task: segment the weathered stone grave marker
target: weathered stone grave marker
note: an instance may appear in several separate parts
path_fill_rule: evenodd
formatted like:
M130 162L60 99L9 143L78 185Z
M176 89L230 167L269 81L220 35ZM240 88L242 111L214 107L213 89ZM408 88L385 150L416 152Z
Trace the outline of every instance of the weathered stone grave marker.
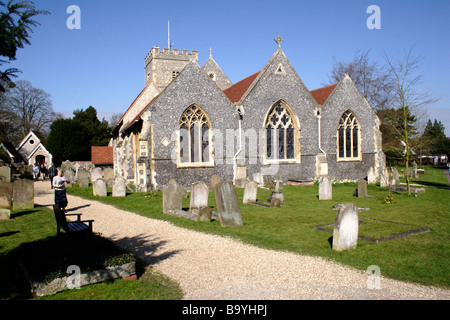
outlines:
M118 177L113 180L112 191L112 196L115 197L125 197L126 195L126 180L120 177Z
M107 188L106 183L101 177L100 179L96 179L92 184L93 190L93 196L99 196L106 197L107 195Z
M114 169L108 167L103 170L103 178L107 184L108 187L112 187L114 183L115 174L114 173Z
M210 184L211 188L214 188L221 180L220 176L218 175L212 175L210 179Z
M194 213L196 212L200 209L206 207L208 207L209 187L203 182L196 182L198 183L194 183L191 187L190 204L190 211Z
M273 181L274 185L274 190L270 195L267 201L271 203L272 199L274 199L276 198L280 200L280 202L285 202L284 195L280 190L283 182L281 178L276 177Z
M357 185L357 194L358 198L364 198L368 196L367 191L367 181L364 179L359 179Z
M0 169L0 182L11 182L11 168L8 166L1 166Z
M187 193L185 189L174 179L170 179L167 185L163 186L163 213L167 213L172 210L182 210L182 199L186 197Z
M226 181L222 181L218 184L217 184L215 190L214 188L215 194L216 204L219 212L219 216L220 222L222 227L235 226L239 226L243 225L240 209L236 192L235 188L232 182Z
M79 186L80 187L89 187L89 175L87 170L83 168L79 168L77 176L77 182Z
M243 202L244 204L253 203L257 201L257 192L258 186L257 182L253 181L249 181L246 185L244 189Z
M319 200L332 200L332 186L331 182L328 177L329 176L324 176L320 178L319 183Z
M333 234L333 250L340 251L356 248L357 244L359 229L359 212L369 210L366 208L359 208L355 205L351 203L345 203L332 207L338 211L335 218Z
M6 182L0 182L0 220L5 220L10 219L10 215L12 206L13 188L12 183Z
M13 189L13 193L12 210L21 210L34 208L34 181L26 179L20 179L12 182Z
M95 182L98 179L102 179L103 177L103 175L102 168L98 167L96 167L91 170L90 180L91 178L91 183Z

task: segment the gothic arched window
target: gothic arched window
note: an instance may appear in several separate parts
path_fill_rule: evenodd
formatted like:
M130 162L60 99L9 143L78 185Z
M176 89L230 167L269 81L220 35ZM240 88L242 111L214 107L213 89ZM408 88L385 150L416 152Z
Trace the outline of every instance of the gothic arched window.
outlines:
M298 127L292 113L286 104L279 100L269 111L264 126L266 134L265 145L265 156L267 160L296 160L299 147L296 146L296 141L298 141Z
M343 160L361 160L361 155L360 126L358 121L356 117L352 111L348 110L343 113L339 121L337 136L338 152L338 159Z
M185 110L182 115L179 122L179 128L180 132L179 139L179 162L182 164L211 164L212 160L211 153L211 143L210 124L207 115L201 108L196 105L192 105Z

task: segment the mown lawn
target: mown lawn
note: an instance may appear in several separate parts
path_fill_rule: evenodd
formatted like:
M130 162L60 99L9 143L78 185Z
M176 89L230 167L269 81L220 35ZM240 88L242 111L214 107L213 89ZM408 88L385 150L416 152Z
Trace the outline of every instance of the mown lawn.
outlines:
M428 285L450 287L450 246L449 242L450 212L450 190L442 188L450 186L440 168L426 167L426 173L411 182L427 185L426 193L412 196L393 191L393 203L387 205L384 201L388 189L373 185L368 186L369 198L357 198L353 196L356 184L333 185L333 200L325 201L318 201L318 186L306 187L284 186L282 190L287 201L278 210L254 205L240 205L244 226L221 228L219 221L205 222L198 222L162 214L162 192L138 193L128 193L125 198L93 197L91 188L82 188L74 187L67 190L70 194L103 202L151 218L169 221L175 225L207 233L232 237L257 246L277 250L285 250L297 253L324 257L363 270L372 265L378 265L383 276ZM360 235L370 238L382 238L424 227L430 228L430 232L378 243L360 240L356 249L338 252L331 249L331 233L317 230L314 227L333 223L337 211L331 209L335 204L350 202L371 210L360 213L360 219L364 222L360 227ZM259 188L258 193L258 202L265 203L271 191ZM216 211L214 192L210 190L209 205ZM243 189L237 189L238 199L242 203ZM189 198L183 200L183 205L187 211L189 207ZM376 219L390 222L382 222L371 219Z
M112 253L116 251L113 244L105 239L98 242L98 247L93 247L88 238L86 242L89 247L79 256L66 254L65 250L69 247L66 243L69 239L63 236L60 240L56 238L56 224L53 211L44 207L36 206L32 209L13 212L10 220L0 221L0 300L32 299L30 286L19 266L18 257L21 257L21 263L26 262L37 279L50 280L57 276L64 276L68 266L74 264L87 269L92 268L97 269L96 265L107 247ZM181 290L177 284L166 277L144 266L138 258L137 265L139 280L128 280L118 279L62 292L54 295L35 299L48 300L171 300L181 299L183 295ZM82 239L75 237L74 243L69 246L76 248L81 245ZM70 259L65 261L60 259ZM112 261L112 265L117 265Z

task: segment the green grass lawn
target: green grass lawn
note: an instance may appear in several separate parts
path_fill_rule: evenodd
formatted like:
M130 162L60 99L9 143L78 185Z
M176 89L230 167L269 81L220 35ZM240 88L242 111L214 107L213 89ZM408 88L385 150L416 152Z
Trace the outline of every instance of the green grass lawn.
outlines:
M372 265L378 265L383 276L405 281L450 288L450 253L449 236L450 190L441 188L450 186L441 170L427 167L425 174L411 182L427 185L425 194L410 197L394 191L394 201L390 205L384 202L388 190L372 185L368 185L369 198L357 198L352 196L357 185L333 185L333 200L318 201L318 186L306 187L283 186L286 201L280 209L274 209L251 205L240 204L244 226L223 228L218 221L198 222L162 214L162 192L140 193L128 193L125 198L93 197L91 188L68 187L68 193L109 204L151 218L165 220L178 226L202 232L231 237L261 247L323 257L363 270ZM17 264L17 248L23 243L39 242L56 236L56 225L53 212L47 208L37 207L31 210L14 212L10 220L0 221L0 299L30 299L29 288ZM177 284L147 268L138 281L114 280L56 294L45 299L179 299L183 296ZM371 210L359 213L363 223L360 227L360 235L370 238L381 238L427 226L432 231L422 234L376 243L359 239L357 249L338 252L331 249L331 233L318 230L313 227L333 224L336 213L332 206L346 201ZM258 189L258 202L264 203L270 195L270 190ZM209 205L217 212L213 191L210 191ZM238 199L242 203L243 189L237 189ZM184 209L189 209L189 197L183 200ZM376 221L372 219L396 222L401 224Z
M21 262L27 264L35 279L44 282L58 276L63 276L68 266L74 264L80 266L82 272L87 272L94 269L103 269L103 265L96 265L100 261L110 266L128 262L130 258L128 254L124 252L105 239L96 237L91 241L86 237L76 237L72 244L67 243L69 237L63 236L59 240L56 236L56 224L53 211L44 207L36 206L31 210L24 210L13 212L10 220L0 221L0 299L31 299L30 287L18 264L18 257L21 256ZM181 299L183 295L178 285L166 277L144 266L138 258L137 263L137 270L140 280L129 280L117 279L87 286L80 289L67 290L47 297L34 298L44 300L50 299L61 300L93 300L97 299L106 300L110 299L115 300L170 300ZM73 252L79 248L84 248L79 255L67 254L68 251Z
M254 205L240 205L244 226L221 228L219 221L205 222L198 222L162 214L162 192L140 193L128 193L125 198L93 197L91 189L73 187L67 192L89 199L94 199L147 217L169 221L175 225L207 233L232 237L257 246L277 250L285 250L297 253L324 257L363 270L372 264L380 267L382 275L396 279L430 285L450 287L450 253L449 236L450 190L430 186L426 187L426 193L411 197L394 191L394 201L390 205L384 202L387 192L386 188L373 185L368 186L369 198L357 198L352 195L357 185L333 185L333 200L318 201L318 186L306 187L284 186L282 190L287 201L278 210ZM370 238L382 238L424 227L429 227L431 231L427 233L376 243L359 239L357 249L338 252L331 249L331 233L317 230L313 227L334 223L336 212L332 208L335 204L350 202L358 206L371 209L360 213L360 217L363 223L360 228L360 235ZM412 179L412 183L433 184L439 186L449 186L441 169L426 167L426 175L421 175L416 179ZM259 188L258 193L258 202L265 203L271 191ZM210 190L209 205L216 211L214 192ZM187 211L189 207L189 197L183 200L183 206ZM243 189L237 189L238 199L242 203ZM376 221L372 219L396 222L401 224Z

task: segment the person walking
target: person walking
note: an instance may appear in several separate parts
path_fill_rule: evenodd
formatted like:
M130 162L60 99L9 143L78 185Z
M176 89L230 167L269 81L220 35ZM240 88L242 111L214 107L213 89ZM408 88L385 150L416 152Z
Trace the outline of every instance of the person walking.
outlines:
M55 164L52 164L48 171L49 176L51 185L51 189L53 189L53 179L56 175L57 177L57 168L53 165Z
M62 171L59 167L57 170L57 175L52 179L53 183L52 183L55 190L55 205L57 205L64 213L68 203L67 197L66 195L65 182L70 182L66 177L62 176Z

